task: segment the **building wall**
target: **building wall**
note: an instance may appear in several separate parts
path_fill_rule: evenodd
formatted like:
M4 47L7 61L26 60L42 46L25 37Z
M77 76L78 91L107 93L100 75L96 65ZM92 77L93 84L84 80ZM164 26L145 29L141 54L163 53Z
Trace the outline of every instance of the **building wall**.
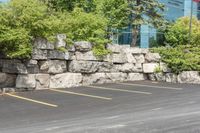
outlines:
M191 0L158 0L162 3L165 4L166 8L164 15L167 20L172 22L179 18L183 16L190 16L191 14ZM156 38L156 31L155 29L150 27L147 25L142 25L141 27L140 34L140 38L138 42L139 42L140 47L144 48L148 48L149 46L150 38ZM126 29L126 33L125 34L121 33L119 36L119 37L121 41L117 42L120 44L126 44L131 42L131 31L128 29ZM200 12L196 10L199 8L199 10L200 10L200 4L198 4L194 2L193 5L193 14L194 16L198 16L200 19ZM128 32L130 33L127 33Z

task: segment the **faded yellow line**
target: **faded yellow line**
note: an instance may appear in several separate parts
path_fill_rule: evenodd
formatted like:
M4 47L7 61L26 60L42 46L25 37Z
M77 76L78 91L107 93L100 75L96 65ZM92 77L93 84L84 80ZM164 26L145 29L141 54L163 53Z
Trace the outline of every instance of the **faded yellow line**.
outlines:
M68 94L76 95L88 97L100 99L107 100L112 100L112 98L103 97L94 95L90 95L81 93L78 93L69 91L54 89L48 89L55 92L58 92Z
M20 99L31 102L44 105L52 107L58 107L58 105L48 103L36 100L24 97L12 94L8 93L4 94L7 95L8 95L8 96Z
M153 88L167 89L174 90L182 90L182 88L169 87L157 86L145 85L139 84L125 83L117 83L115 84L123 85L136 86L146 87Z
M105 87L93 86L86 86L86 87L98 89L107 90L115 91L126 92L133 93L144 94L148 95L153 94L149 92L137 91L127 90L123 89L109 88Z

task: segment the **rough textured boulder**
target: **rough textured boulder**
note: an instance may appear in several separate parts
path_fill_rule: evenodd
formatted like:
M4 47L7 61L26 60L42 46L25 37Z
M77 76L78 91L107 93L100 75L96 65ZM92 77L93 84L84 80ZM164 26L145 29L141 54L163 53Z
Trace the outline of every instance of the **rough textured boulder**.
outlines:
M47 61L41 61L39 62L40 66L40 71L44 73L56 74L66 72L67 68L67 66L66 61L58 60L51 60Z
M37 48L33 49L32 54L32 59L35 60L46 60L47 58L47 50L35 49Z
M48 74L37 74L36 77L36 88L37 90L42 89L48 89L49 88L50 80L50 75Z
M15 86L16 76L16 75L4 73L0 73L0 88L5 87L14 87Z
M159 65L160 64L154 63L147 63L143 64L143 72L146 73L154 73L157 67L158 69Z
M50 82L50 88L57 89L67 88L71 87L80 86L82 82L82 80L83 78L81 73L62 73L64 74L59 74L52 76L51 75Z
M55 46L56 48L65 47L66 47L66 41L65 43L66 37L66 35L64 34L58 34L57 36L57 40Z
M117 65L117 69L118 71L127 73L130 72L142 72L142 64L138 64L126 63L127 64Z
M83 41L79 41L81 42L75 42L74 44L76 51L84 52L88 52L88 51L92 50L92 44L89 42Z
M52 51L48 51L48 59L56 59L65 60L69 60L70 58L69 52L64 52L57 50L50 50Z
M46 39L42 38L36 38L34 41L34 47L38 49L49 50L53 50L54 48L54 44L47 41Z
M142 64L140 63L145 63L145 59L143 54L137 54L139 55L134 55L134 57L136 61L136 63Z
M132 54L132 50L129 48L130 49L126 48L128 49L123 50L123 53L125 57L126 58L128 63L136 63L136 60L133 53Z
M149 73L148 75L147 73L148 80L155 81L156 81L156 78L154 73Z
M146 61L149 62L159 62L161 58L161 56L157 53L150 53L150 52L146 54L145 57Z
M100 84L107 83L111 82L110 78L109 80L105 73L95 73L93 74L87 74L83 76L83 83L84 85L88 85L96 83Z
M120 45L116 44L107 44L107 49L111 51L113 53L117 53L117 54L122 52L122 50L124 47Z
M16 88L22 89L20 88L34 89L36 86L36 81L35 74L29 74L27 75L18 75L16 81Z
M166 81L166 79L165 74L161 72L162 73L154 73L155 77L156 80L159 81Z
M25 63L26 65L26 67L29 74L35 74L39 73L39 69L38 62L37 60L29 60Z
M27 74L28 73L27 70L26 66L20 61L18 60L5 60L3 64L2 72L15 74L19 73L20 74Z
M114 82L119 81L125 81L127 78L127 74L126 73L122 73L118 72L119 73L106 73L106 75L108 78L109 79Z
M126 47L122 49L123 53L127 53L128 52L134 54L132 55L145 54L149 52L149 50L148 49L144 49L136 47L130 47L132 48L128 47Z
M128 61L125 55L121 53L119 54L111 54L107 55L105 59L104 60L104 61L113 63L120 64L127 63Z
M69 71L71 72L86 73L92 73L97 72L98 69L101 64L100 62L90 61L80 61L74 60L70 62L69 65Z
M173 73L166 73L165 78L166 76L166 82L175 83L177 83L177 75Z
M88 51L90 52L75 52L75 54L76 60L80 60L89 61L95 61L100 60L96 58L92 51Z
M146 80L147 78L145 74L141 73L129 73L128 76L127 80L130 81L135 81Z
M182 72L182 73L178 75L178 82L181 83L189 83L196 84L200 84L200 75L198 71L186 71Z
M114 64L109 62L100 62L99 61L100 65L98 68L98 72L101 72L99 73L104 72L106 73L107 72L116 72L117 70L112 69L114 68Z

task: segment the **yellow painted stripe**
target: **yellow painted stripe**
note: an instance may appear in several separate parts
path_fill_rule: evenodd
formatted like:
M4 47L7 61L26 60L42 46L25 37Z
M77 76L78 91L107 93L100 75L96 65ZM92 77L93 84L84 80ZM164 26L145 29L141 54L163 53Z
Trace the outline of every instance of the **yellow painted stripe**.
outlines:
M81 93L78 93L69 91L54 89L48 89L55 92L58 92L68 94L76 95L88 97L100 99L107 100L112 100L112 98L103 97L94 95L90 95Z
M4 94L7 95L11 97L17 98L23 100L35 103L44 105L52 107L58 107L58 105L48 103L36 100L24 97L12 94L8 93Z
M86 87L98 89L107 90L115 91L126 92L132 93L145 94L149 95L153 93L148 92L138 91L127 90L123 89L109 88L105 87L93 86L86 86Z
M163 89L161 88L165 89L176 90L182 90L182 88L169 87L157 86L145 85L139 84L125 83L118 83L116 84L123 85L136 86L146 87L153 88L160 88Z

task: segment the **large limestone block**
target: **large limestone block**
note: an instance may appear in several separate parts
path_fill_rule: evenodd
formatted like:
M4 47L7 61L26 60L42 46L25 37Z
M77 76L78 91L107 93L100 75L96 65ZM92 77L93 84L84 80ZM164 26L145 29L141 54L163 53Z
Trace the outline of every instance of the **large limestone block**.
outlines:
M156 81L166 81L166 77L164 73L160 72L161 73L154 73Z
M58 48L62 47L66 47L66 40L65 42L66 38L66 35L64 34L59 34L56 36L57 40L55 44L55 47Z
M166 76L166 82L173 83L177 83L177 75L173 73L166 73L165 78Z
M154 73L157 67L158 69L159 65L158 63L146 63L144 64L143 65L143 72L146 73Z
M126 55L121 53L117 54L113 53L115 54L110 54L105 57L104 61L105 61L113 63L120 64L127 63L128 61L126 56L124 56Z
M16 88L22 89L20 88L34 89L36 86L36 81L35 74L28 74L26 75L18 75L16 81Z
M101 72L99 73L104 72L114 72L112 71L116 72L118 70L113 70L114 67L112 66L114 66L113 63L109 62L100 62L99 61L100 65L98 68L98 72Z
M39 62L40 66L40 71L44 73L55 74L62 73L66 71L67 69L67 63L66 61L58 60L49 60L47 61L41 61Z
M111 82L111 80L107 77L105 73L95 73L93 74L87 74L83 76L83 83L84 85L88 85L96 83L100 84L107 83Z
M110 80L114 82L118 81L122 82L120 81L126 81L128 75L126 73L122 73L118 72L120 73L106 73L106 75Z
M97 59L92 51L88 51L90 52L75 52L76 61L77 60L90 61L96 61L100 59Z
M44 89L48 89L49 88L50 80L50 75L48 74L36 74L36 88L37 90Z
M35 60L46 60L47 58L47 50L43 50L34 48L32 52L32 59Z
M74 60L70 62L69 65L69 71L71 72L86 73L92 73L97 72L98 69L101 64L100 62L90 61L80 61Z
M132 52L130 48L128 50L127 48L124 52L123 50L123 55L124 53L126 60L127 58L128 63L136 63L136 60L133 53Z
M91 51L92 49L92 44L89 42L83 41L79 41L81 42L75 42L74 44L76 51L85 52Z
M161 56L157 53L150 53L150 52L146 54L145 57L146 61L151 63L156 62L160 62Z
M149 50L147 49L140 48L136 47L132 47L128 48L129 47L122 49L123 53L132 53L134 55L141 54L145 54L149 52Z
M121 65L116 65L118 70L118 71L127 73L130 72L142 72L142 64L134 64L130 63L126 63Z
M137 81L146 80L147 78L145 74L141 73L129 73L128 76L127 80L130 81Z
M64 52L57 50L50 50L52 51L48 51L48 59L55 59L66 60L70 60L70 56L69 52Z
M2 73L0 71L0 85L1 89L3 87L14 87L15 85L16 79L16 75L12 74Z
M49 50L53 50L54 48L54 44L47 41L46 39L42 38L36 38L34 41L34 47L38 49Z
M121 53L123 48L123 46L122 45L114 44L107 44L107 49L109 50L113 53Z
M26 67L21 61L17 60L4 60L2 71L2 72L16 74L27 74L27 68Z
M81 85L82 81L83 78L81 73L62 73L64 74L59 74L52 76L51 75L50 82L50 88L55 89L59 89L72 87L79 86Z
M200 75L198 71L185 71L181 73L178 75L178 82L181 83L189 83L196 84L200 84Z
M27 70L29 74L35 74L39 73L39 68L38 61L36 60L28 60L27 62L26 60L26 64L25 62Z
M137 54L139 55L134 55L135 61L136 59L136 64L138 64L139 62L139 64L144 63L145 63L145 59L143 54Z

